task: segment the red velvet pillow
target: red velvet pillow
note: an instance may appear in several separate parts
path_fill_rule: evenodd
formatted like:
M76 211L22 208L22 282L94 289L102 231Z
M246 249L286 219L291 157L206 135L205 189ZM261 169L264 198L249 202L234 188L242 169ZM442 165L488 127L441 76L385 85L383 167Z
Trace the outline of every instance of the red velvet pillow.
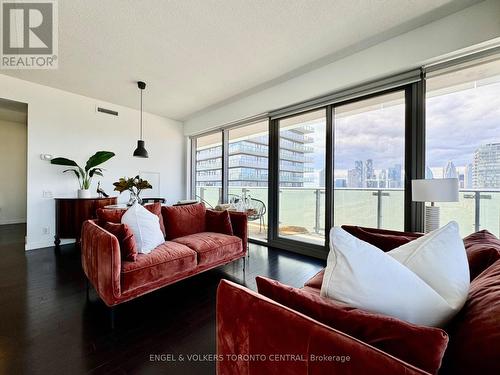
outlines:
M120 245L120 249L121 255L122 260L131 261L135 261L137 257L138 252L137 251L133 231L125 224L121 224L109 222L104 222L101 226L106 230L117 237Z
M208 232L214 232L229 235L233 235L233 230L231 222L229 212L226 210L222 211L206 210L206 226L205 230Z
M371 313L328 300L310 292L284 285L274 280L257 276L256 280L259 293L277 302L335 329L339 330L349 335L400 359L430 373L436 373L440 366L448 341L446 332L438 328L415 325L395 318Z
M203 203L195 204L180 206L163 206L161 209L164 221L166 234L166 239L169 240L205 231L205 219L206 209Z
M162 232L164 237L165 237L166 233L162 215L161 210L162 205L158 202L154 203L148 204L143 205L147 210L154 214L158 216L160 225L160 228Z
M121 223L121 219L123 215L126 211L126 209L114 209L98 208L96 212L97 218L101 223L109 222L110 223Z
M407 243L422 236L422 233L404 232L390 230L371 228L367 228L356 226L343 225L342 228L354 236L379 248L384 251L389 251Z
M473 280L486 269L494 263L500 258L500 240L495 236L486 230L483 230L472 234L464 238L464 242L469 264L471 281Z
M121 208L105 209L107 208L99 208L96 213L98 220L102 223L106 222L115 223L121 223L121 219L123 215L127 209ZM161 209L161 203L153 203L151 204L147 204L143 206L152 213L158 216L159 220L160 228L165 237L165 229L162 216Z
M440 374L458 375L463 374L500 374L500 260L498 260L472 281L467 300L463 308L452 321L447 330L450 336L450 342L443 363L443 368Z
M323 269L320 271L306 282L304 285L304 287L308 287L320 290L321 288L324 276L325 269Z

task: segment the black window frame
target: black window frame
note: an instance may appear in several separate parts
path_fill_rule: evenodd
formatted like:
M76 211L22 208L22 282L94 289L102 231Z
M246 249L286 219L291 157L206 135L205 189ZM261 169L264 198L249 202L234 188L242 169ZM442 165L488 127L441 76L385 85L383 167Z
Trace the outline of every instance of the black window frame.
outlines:
M424 228L424 204L411 201L411 180L425 178L425 75L421 69L419 79L408 83L394 84L387 88L351 96L346 99L310 108L305 108L280 116L267 116L269 130L268 177L268 236L267 241L250 238L249 242L282 249L324 259L326 258L329 250L329 233L332 226L336 224L333 217L334 201L334 142L335 138L334 117L335 107L399 91L405 91L405 142L404 217L404 230L421 232ZM325 112L326 121L325 190L325 246L279 237L278 215L279 211L279 178L280 146L279 121L286 118L323 109ZM228 181L228 163L229 145L228 130L236 126L230 126L191 137L191 195L195 199L196 185L196 147L196 138L217 132L221 132L222 141L223 169L222 194L223 200L227 201ZM238 123L237 127L249 125L265 119L262 115L258 120Z

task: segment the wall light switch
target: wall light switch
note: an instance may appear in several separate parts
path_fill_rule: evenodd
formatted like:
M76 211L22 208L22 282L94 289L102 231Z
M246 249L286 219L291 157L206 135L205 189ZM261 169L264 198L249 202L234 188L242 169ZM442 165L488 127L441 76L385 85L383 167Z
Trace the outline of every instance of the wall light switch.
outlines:
M52 191L43 191L43 198L53 198L53 194Z
M50 234L50 228L48 227L43 227L42 230L42 234L46 235Z

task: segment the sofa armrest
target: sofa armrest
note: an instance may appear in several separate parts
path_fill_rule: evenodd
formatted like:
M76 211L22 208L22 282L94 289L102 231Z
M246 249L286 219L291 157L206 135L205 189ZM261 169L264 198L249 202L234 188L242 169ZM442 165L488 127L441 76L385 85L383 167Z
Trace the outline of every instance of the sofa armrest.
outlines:
M121 294L120 282L121 262L121 257L119 243L116 237L99 226L93 220L88 220L83 223L81 239L81 253L83 270L101 298L108 306L114 306Z
M427 374L427 373L382 351L312 319L232 282L222 280L217 290L217 375L233 374L254 375L281 374L336 374Z
M248 218L246 213L234 211L229 211L230 218L233 231L233 234L238 237L242 240L243 249L246 254L247 249L248 239Z

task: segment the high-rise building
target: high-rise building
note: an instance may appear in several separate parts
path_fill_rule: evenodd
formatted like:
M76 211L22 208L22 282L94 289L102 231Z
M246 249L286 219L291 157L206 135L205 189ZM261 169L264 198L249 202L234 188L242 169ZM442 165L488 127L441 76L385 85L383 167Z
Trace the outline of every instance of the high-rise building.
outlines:
M364 176L365 182L364 187L373 188L374 188L378 187L378 183L376 177L373 166L373 159L369 159L365 161Z
M500 189L500 143L489 144L481 145L474 153L473 169L472 176L472 184L475 189L485 188Z
M459 178L457 170L453 162L452 161L448 161L448 162L444 169L444 173L443 174L444 178Z
M378 177L378 188L387 188L388 186L387 174L387 170L384 169L380 171Z
M347 187L347 182L345 178L339 178L335 179L335 187L338 188L343 188Z
M459 173L458 176L459 188L461 189L465 188L465 174L461 173Z
M354 188L358 188L362 187L361 176L358 172L358 170L356 169L350 169L349 171L348 169L347 186L350 187Z
M319 187L325 187L326 185L326 172L325 168L324 168L320 170L319 175Z
M228 172L229 186L268 186L268 134L247 134L229 141L229 160ZM280 187L303 187L305 182L311 180L312 166L313 159L309 156L314 150L306 144L314 143L314 139L307 134L314 133L314 128L310 126L302 126L280 131ZM196 186L221 186L221 167L222 163L221 146L209 146L197 149L196 156Z
M387 174L388 180L388 188L401 188L402 186L402 168L401 164L396 164L392 167L388 168L388 176Z
M349 187L359 188L364 187L364 173L363 162L359 160L355 162L355 168L353 169L348 170L348 174L347 185Z
M464 188L469 189L473 188L473 166L470 162L466 167L465 174Z

